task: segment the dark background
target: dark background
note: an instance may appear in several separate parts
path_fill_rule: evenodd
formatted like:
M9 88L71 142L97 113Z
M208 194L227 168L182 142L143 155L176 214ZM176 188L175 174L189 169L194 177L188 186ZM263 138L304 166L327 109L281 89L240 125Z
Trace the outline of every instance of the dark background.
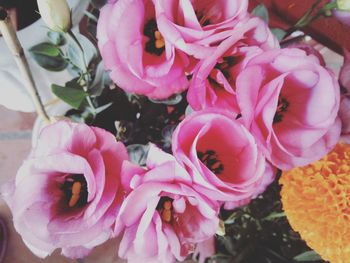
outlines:
M37 5L36 0L0 0L0 6L8 9L10 8L14 8L16 9L19 29L23 28L29 25L38 19L40 16L38 13L38 9Z

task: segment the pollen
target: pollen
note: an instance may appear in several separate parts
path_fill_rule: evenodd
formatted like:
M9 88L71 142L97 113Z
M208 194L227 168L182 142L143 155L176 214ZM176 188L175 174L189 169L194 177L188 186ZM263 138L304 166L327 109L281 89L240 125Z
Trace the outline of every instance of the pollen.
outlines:
M281 197L283 208L292 227L295 231L299 232L301 236L311 248L321 255L323 259L335 263L339 263L348 262L350 255L350 178L349 174L350 168L350 145L342 144L338 144L333 151L319 161L304 167L296 168L282 174L280 181L282 186Z
M159 49L163 48L165 46L165 42L164 39L159 31L155 31L154 33L155 41L155 47Z
M72 195L69 201L69 207L74 207L78 202L80 198L80 194L82 186L80 182L74 182L72 188Z
M168 200L169 201L165 201L163 205L163 208L161 212L161 217L164 222L170 223L172 219L172 210L171 212L172 206L172 202Z

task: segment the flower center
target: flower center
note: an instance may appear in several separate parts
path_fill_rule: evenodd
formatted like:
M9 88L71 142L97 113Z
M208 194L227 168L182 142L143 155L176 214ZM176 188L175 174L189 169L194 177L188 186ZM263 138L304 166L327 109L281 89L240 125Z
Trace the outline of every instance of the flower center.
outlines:
M82 207L87 204L88 191L87 190L87 183L85 178L84 175L80 174L72 174L74 175L69 175L66 179L62 187L66 200L67 203L70 208L75 207Z
M277 123L281 122L283 119L284 112L286 112L289 106L289 102L284 98L279 97L278 102L277 108L273 121L274 124Z
M232 56L226 56L228 57L223 57L223 61L219 63L216 64L214 68L220 70L227 80L229 80L231 75L230 72L231 67L234 66L235 62L235 58Z
M197 154L198 157L204 165L216 175L220 175L223 171L224 170L224 166L222 162L220 161L216 152L212 150L208 150L204 152L198 151Z
M146 43L145 49L147 53L154 54L158 56L159 56L164 52L165 48L165 41L161 34L158 30L157 24L155 19L150 19L145 25L143 34L149 38L149 39Z
M173 218L173 207L172 205L173 199L169 197L165 196L163 197L161 197L157 206L157 208L156 208L160 215L163 222L170 223L172 222Z
M204 27L205 26L210 25L211 23L210 19L209 19L208 15L204 14L204 12L200 12L196 11L195 13L197 17L199 24Z

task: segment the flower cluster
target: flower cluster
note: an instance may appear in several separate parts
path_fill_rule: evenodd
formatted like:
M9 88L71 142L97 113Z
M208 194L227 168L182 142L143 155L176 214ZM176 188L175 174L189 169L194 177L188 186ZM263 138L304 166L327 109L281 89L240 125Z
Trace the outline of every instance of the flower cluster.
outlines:
M350 146L345 144L338 144L333 151L321 160L305 167L293 169L283 174L280 180L282 187L281 196L284 209L290 223L295 230L299 232L310 247L314 249L326 260L333 262L346 262L350 255L350 250L349 239L350 229L349 225L350 215L349 207L348 203L350 198L349 192L350 150Z
M117 0L111 0L102 8L98 26L98 44L105 66L110 72L111 79L123 90L156 99L162 99L187 90L187 101L194 112L184 118L176 128L172 136L172 154L166 153L154 145L150 145L146 165L142 166L130 162L124 144L116 141L113 135L98 128L62 121L53 124L44 129L30 155L18 172L15 183L9 185L4 195L13 213L15 226L25 242L38 256L45 257L59 247L64 255L74 258L83 257L94 247L113 237L120 236L119 256L131 262L171 262L184 260L190 253L200 254L201 258L213 249L213 238L219 227L219 208L232 209L246 204L263 192L274 180L277 169L285 170L309 164L320 159L332 149L339 140L341 125L338 115L340 100L340 91L338 83L332 72L326 69L318 57L298 48L280 48L277 40L263 21L247 12L248 0Z
M341 124L337 116L340 102L340 91L338 83L333 73L326 69L318 57L309 52L296 48L279 48L278 42L264 22L247 11L248 1L172 1L139 1L119 0L108 4L102 9L98 27L99 46L106 68L110 70L110 76L116 84L126 91L145 95L151 98L165 98L188 88L187 101L195 111L218 109L231 113L233 119L238 118L253 136L259 146L259 151L276 167L284 170L310 163L319 159L332 149L339 137ZM128 16L129 11L137 15L138 19Z

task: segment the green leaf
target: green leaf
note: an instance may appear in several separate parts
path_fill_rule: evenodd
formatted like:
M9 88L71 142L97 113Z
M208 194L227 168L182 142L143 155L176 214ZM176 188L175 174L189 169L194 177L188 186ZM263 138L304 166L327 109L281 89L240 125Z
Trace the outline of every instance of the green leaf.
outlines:
M299 256L294 257L294 260L299 262L304 261L319 261L323 259L314 251L308 251L303 253L298 255Z
M258 5L253 9L252 14L258 17L259 17L267 23L269 22L269 17L268 10L264 4L260 4Z
M100 96L105 88L110 85L111 81L109 77L109 74L104 69L102 61L97 67L95 75L92 83L89 88L89 94L94 97L96 97Z
M50 43L41 43L37 45L36 45L29 49L30 52L37 54L53 57L56 57L60 55L60 49L54 45Z
M36 54L32 54L32 56L39 65L43 68L50 71L58 72L64 70L68 65L66 61L61 57L50 57L42 55Z
M80 70L85 71L85 69L90 63L97 55L97 50L93 43L87 38L81 34L77 34L76 37L83 50L84 54L82 54L82 52L78 45L71 39L69 39L68 44L67 51L67 55L74 65L76 65Z
M113 106L113 102L111 102L95 109L95 113L98 114L109 108L112 104Z
M271 31L275 36L278 40L279 41L280 41L285 37L286 33L287 32L283 30L278 28L271 28Z
M29 51L32 56L39 65L44 68L50 71L60 71L64 70L67 66L67 63L61 55L61 53L60 49L56 46L50 43L41 43L37 45L36 45L29 49Z
M127 146L127 150L129 155L130 161L141 166L145 165L149 149L149 145L136 144L132 144L132 145Z
M84 91L81 89L76 88L68 86L63 87L58 85L53 84L51 87L52 91L57 97L71 106L75 109L79 109L80 106L85 99L88 94Z
M271 214L261 220L271 221L271 220L279 218L284 217L286 216L284 212L272 212Z
M53 31L48 31L47 35L51 42L55 45L56 45L60 46L65 44L65 39L63 35L61 33Z
M85 11L84 13L88 18L97 23L98 21L98 19L95 15L88 11Z
M172 96L167 99L163 100L150 99L151 102L158 104L175 105L182 101L182 95L180 94L176 94Z

